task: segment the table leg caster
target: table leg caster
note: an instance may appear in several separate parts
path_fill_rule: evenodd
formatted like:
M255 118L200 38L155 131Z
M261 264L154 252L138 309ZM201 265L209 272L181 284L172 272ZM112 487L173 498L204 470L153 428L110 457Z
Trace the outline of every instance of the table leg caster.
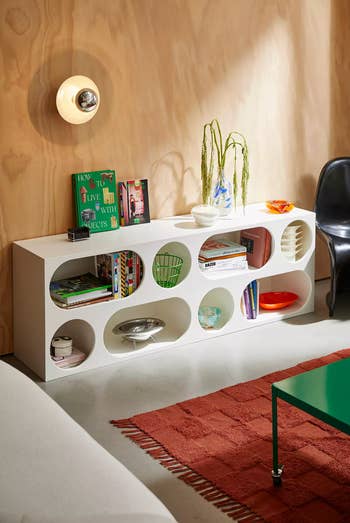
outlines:
M273 483L274 487L280 487L282 484L282 475L284 466L282 465L278 465L278 468L276 473L273 469L272 471L272 475Z

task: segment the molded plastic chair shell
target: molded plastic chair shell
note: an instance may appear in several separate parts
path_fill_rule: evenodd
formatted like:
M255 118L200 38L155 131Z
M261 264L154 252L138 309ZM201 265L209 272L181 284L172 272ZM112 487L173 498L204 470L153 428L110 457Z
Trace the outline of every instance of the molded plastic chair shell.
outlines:
M315 211L316 213L316 226L327 242L331 264L331 289L328 299L329 315L333 317L335 306L336 298L339 293L345 290L350 290L350 157L342 157L331 160L325 164L320 174L316 195Z

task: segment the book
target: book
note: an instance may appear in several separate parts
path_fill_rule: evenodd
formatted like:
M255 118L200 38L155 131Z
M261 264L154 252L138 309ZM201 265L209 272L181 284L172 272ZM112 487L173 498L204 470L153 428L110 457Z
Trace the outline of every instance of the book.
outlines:
M120 211L120 220L122 226L126 226L150 222L148 191L148 179L142 179L140 180L131 180L120 182L118 184L118 195Z
M120 298L120 252L115 253L98 255L95 258L96 275L99 280L110 285L112 289L112 293L115 299Z
M139 255L136 255L136 288L140 285L142 277L141 271L142 263Z
M95 298L100 298L112 294L110 283L102 283L97 277L90 273L87 273L82 275L56 281L51 281L50 286L50 293L53 298L58 301L67 304L67 305L91 300Z
M224 238L216 238L218 239L211 238L206 241L202 246L199 253L199 256L206 259L216 258L224 256L231 255L245 256L247 251L246 247L242 245Z
M257 315L257 311L254 294L253 286L253 282L250 282L248 286L250 303L251 307L252 314L251 319L255 319Z
M256 319L258 314L259 306L259 283L255 280L254 280L245 287L241 301L241 308L247 319Z
M271 235L267 229L263 227L258 227L249 229L242 230L240 234L240 243L246 247L248 264L254 267L259 268L266 264L270 256L271 250Z
M76 173L72 175L72 179L73 193L75 202L76 220L77 227L85 226L89 227L91 233L113 230L119 229L119 217L117 195L115 170L105 170L99 171Z
M112 293L108 293L106 296L104 296L87 300L75 302L70 304L66 304L62 302L55 300L57 299L52 298L55 304L60 307L63 308L69 309L76 308L99 303L112 300L114 299Z
M259 312L259 300L260 284L258 280L254 280L253 283L253 289L255 302L256 312L256 317L258 316Z
M235 258L231 259L220 259L210 260L203 262L199 262L199 266L201 270L211 270L215 269L220 270L234 269L239 270L243 270L248 268L248 264L246 260L242 260Z
M138 254L132 251L122 251L113 253L100 255L96 256L95 261L96 275L99 280L110 285L115 299L123 298L132 294L137 288L140 285L142 277L142 262Z
M133 267L133 292L137 289L138 285L137 280L137 262L138 256L134 251L133 253L132 261Z
M210 261L223 260L236 259L240 261L245 260L246 260L246 255L245 251L243 251L239 253L234 253L226 255L220 256L208 257L200 255L198 256L198 260L202 262Z
M247 319L252 319L252 311L251 306L249 293L248 286L244 288L243 295L243 301L245 313Z
M133 252L131 251L126 251L126 261L127 281L127 294L128 296L132 294L134 289L134 279L133 256Z

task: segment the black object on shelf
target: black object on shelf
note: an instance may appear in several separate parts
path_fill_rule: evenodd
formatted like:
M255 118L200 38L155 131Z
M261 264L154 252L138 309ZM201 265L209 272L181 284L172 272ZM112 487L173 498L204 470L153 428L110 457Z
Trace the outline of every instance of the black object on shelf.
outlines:
M89 227L85 226L81 226L83 227L79 227L69 228L67 232L68 232L68 240L73 241L79 241L87 239L90 237L90 231Z

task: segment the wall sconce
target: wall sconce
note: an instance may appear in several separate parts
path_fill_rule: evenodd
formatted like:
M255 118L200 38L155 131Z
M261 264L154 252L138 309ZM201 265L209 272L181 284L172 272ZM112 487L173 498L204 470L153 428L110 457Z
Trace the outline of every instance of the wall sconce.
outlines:
M81 124L91 120L96 113L99 107L100 99L99 91L95 83L87 77L79 75L75 75L65 80L58 89L56 97L56 105L59 113L63 119L72 124Z

